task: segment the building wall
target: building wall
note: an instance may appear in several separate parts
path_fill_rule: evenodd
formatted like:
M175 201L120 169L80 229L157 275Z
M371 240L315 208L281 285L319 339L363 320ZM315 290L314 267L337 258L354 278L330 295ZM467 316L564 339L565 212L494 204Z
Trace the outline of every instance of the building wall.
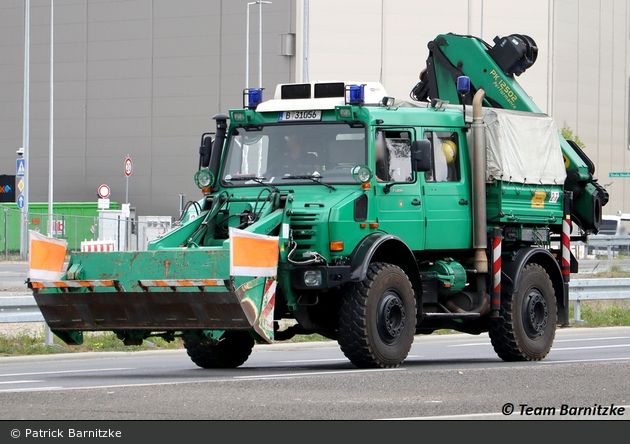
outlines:
M178 215L180 193L186 193L188 199L198 199L199 191L192 181L198 162L198 149L201 133L214 130L213 115L242 105L242 91L245 86L246 0L55 0L55 173L54 200L59 201L94 201L99 184L109 184L114 201L125 202L126 185L122 162L129 153L134 162L134 170L129 182L130 202L140 214ZM0 4L0 174L14 174L16 151L22 144L22 105L24 61L24 0L3 0ZM31 79L30 202L48 201L48 165L50 0L31 0ZM263 8L263 81L270 92L277 83L292 81L294 62L288 57L279 55L279 35L295 31L295 0L275 0ZM258 86L258 6L251 7L250 70L251 86Z
M555 118L559 128L570 127L586 145L586 153L595 162L598 179L611 194L611 201L604 209L605 214L615 214L619 211L630 212L630 179L609 179L610 171L630 171L630 156L628 135L630 98L628 89L630 77L629 57L630 0L530 0L526 4L513 0L443 0L439 2L399 0L346 0L340 5L334 0L310 1L309 64L308 69L311 81L333 79L382 81L389 95L401 99L407 99L428 56L427 43L439 34L451 32L479 36L492 45L493 37L516 33L530 35L539 47L537 63L517 79L539 107Z

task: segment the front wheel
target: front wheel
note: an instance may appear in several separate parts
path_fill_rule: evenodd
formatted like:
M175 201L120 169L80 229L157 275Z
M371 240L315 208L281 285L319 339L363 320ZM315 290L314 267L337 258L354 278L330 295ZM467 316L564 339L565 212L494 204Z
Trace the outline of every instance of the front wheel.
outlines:
M191 360L198 366L206 369L215 368L236 368L243 364L248 358L254 346L254 340L248 332L242 331L226 331L216 344L196 339L190 339L184 340L184 345Z
M502 295L499 317L491 321L491 328L489 333L493 347L498 356L505 361L535 361L542 360L549 352L552 346L555 335L557 320L557 310L555 292L551 281L544 268L537 264L529 264L523 270L518 291L515 293Z
M369 267L365 281L352 284L349 291L344 295L339 317L338 334L338 342L346 357L357 366L362 368L373 367L390 368L399 366L407 356L412 345L416 327L416 305L413 288L405 272L397 266L384 263L373 263Z

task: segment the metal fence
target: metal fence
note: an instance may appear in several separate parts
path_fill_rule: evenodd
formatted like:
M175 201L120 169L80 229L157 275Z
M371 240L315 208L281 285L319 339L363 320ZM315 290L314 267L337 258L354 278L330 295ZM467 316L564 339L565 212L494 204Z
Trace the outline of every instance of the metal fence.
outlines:
M581 302L595 300L617 300L630 299L630 278L620 278L616 279L575 279L570 282L570 301L574 301L574 323L581 323ZM33 296L20 296L16 297L0 297L0 323L29 322L44 322L43 317L37 305Z
M53 214L52 237L64 239L68 242L68 251L81 251L81 242L88 240L113 240L117 251L146 250L149 241L156 239L168 232L173 226L172 216L149 216L125 217L121 215L121 210L113 210L90 216L69 214ZM15 258L21 258L20 246L22 217L21 211L4 206L0 206L0 255L4 253L4 259ZM28 212L29 230L38 230L45 234L47 230L49 214Z
M606 255L609 260L621 254L630 254L630 236L597 235L589 236L588 243L577 242L573 244L579 251L576 257L584 259L589 254L591 254L598 258Z

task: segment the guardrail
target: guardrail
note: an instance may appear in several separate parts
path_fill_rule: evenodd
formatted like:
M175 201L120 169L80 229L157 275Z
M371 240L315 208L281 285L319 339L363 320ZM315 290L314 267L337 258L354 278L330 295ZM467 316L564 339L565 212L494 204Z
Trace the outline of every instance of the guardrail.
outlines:
M574 279L570 281L569 299L574 302L574 322L581 323L581 301L596 300L615 300L630 299L630 278L615 278L611 279Z
M569 299L574 302L574 322L581 323L581 302L593 300L617 300L630 299L630 278L617 278L615 279L574 279L570 281L570 290ZM44 319L37 305L33 296L19 296L15 297L0 297L0 323L35 322L43 322Z
M580 256L582 259L586 257L587 251L591 248L595 250L595 256L597 257L601 255L599 251L600 249L604 249L609 260L614 257L613 247L630 247L630 236L599 235L590 235L587 243L579 242L575 242L572 244L581 246L582 252Z
M11 323L34 322L44 322L43 316L33 296L11 296L7 297L0 297L0 323Z

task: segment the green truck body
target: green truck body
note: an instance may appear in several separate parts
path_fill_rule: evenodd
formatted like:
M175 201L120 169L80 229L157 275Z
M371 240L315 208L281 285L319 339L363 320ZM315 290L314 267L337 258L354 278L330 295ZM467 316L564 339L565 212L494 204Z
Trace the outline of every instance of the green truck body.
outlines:
M515 81L513 73L498 64L502 56L476 38L443 34L428 46L431 52L422 80L411 93L416 102L394 102L379 84L346 84L342 82L279 85L273 100L256 103L258 91L245 90L246 107L215 116L217 131L202 135L199 170L194 178L203 192L199 201L191 203L176 228L150 244L149 251L72 254L67 273L60 282L29 282L51 330L68 343L81 343L83 331L114 331L127 344L137 344L151 336L182 337L191 359L202 368L235 367L245 362L256 342L269 342L315 332L338 341L345 355L359 367L392 367L403 363L415 336L446 328L474 334L489 332L497 354L505 360L542 360L551 347L557 324L568 325L568 278L578 265L568 249L572 216L578 231L573 239L597 231L607 196L597 184L592 163L561 137L557 142L564 181L531 182L486 176L483 110L504 108L531 113L537 121L546 119ZM233 274L232 232L265 236L277 242L277 272L272 276ZM459 77L471 79L469 88L457 87ZM280 331L281 320L292 320L294 325ZM257 250L244 253L256 257ZM472 122L467 112L474 109Z

